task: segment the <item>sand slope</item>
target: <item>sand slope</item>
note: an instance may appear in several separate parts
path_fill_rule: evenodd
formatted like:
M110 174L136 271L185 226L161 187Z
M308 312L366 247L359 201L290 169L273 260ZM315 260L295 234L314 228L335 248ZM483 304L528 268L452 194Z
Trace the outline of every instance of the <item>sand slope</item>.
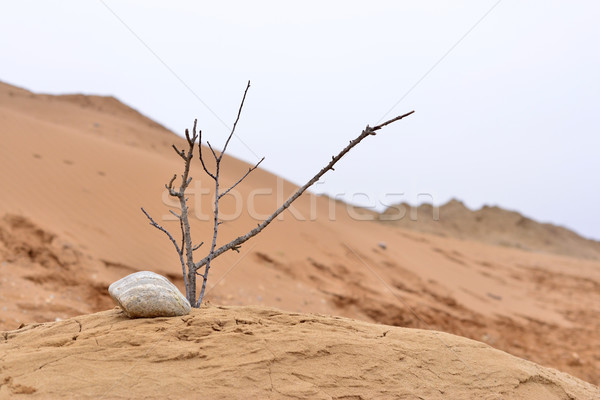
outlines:
M442 237L362 220L342 203L332 202L325 197L302 196L289 211L241 249L241 253L228 252L214 262L207 296L214 304L272 306L296 312L314 312L406 327L444 331L478 340L522 358L565 371L594 384L600 383L600 261L529 251L450 237ZM106 289L111 282L137 270L152 270L167 276L181 288L181 269L170 241L149 225L138 207L142 206L174 232L178 232L177 222L170 221L164 183L181 168L180 160L170 147L172 142L181 146L183 140L111 97L38 95L0 83L0 188L0 298L0 329L15 329L23 323L52 321L112 308ZM295 190L295 186L265 171L257 170L238 188L239 202L228 199L221 206L225 216L230 216L221 227L220 244L252 228ZM202 191L209 186L199 165L193 166L192 176L197 179L190 195L193 215L192 230L197 241L210 238L210 195ZM234 183L249 166L234 158L225 158L222 183ZM219 137L210 137L212 143L219 143ZM377 245L386 242L386 250Z
M8 398L17 393L28 394L33 398L128 398L277 399L281 398L316 399L504 399L543 400L592 399L600 397L600 389L570 376L514 357L481 343L445 333L377 325L344 318L292 313L261 307L223 307L207 306L185 317L129 320L117 309L52 323L30 325L16 331L4 332L0 338L0 398Z

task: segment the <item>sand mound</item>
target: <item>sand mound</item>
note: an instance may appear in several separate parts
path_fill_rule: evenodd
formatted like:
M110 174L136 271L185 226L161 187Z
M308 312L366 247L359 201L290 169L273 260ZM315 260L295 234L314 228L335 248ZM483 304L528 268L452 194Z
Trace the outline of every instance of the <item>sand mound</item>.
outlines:
M423 204L417 207L412 207L405 203L392 206L378 217L381 222L414 230L445 236L471 240L476 240L496 245L515 247L530 251L539 251L559 254L582 258L600 259L600 242L584 238L569 229L551 224L537 222L517 212L505 210L494 206L485 206L478 210L473 211L469 209L461 202L457 200L452 200L435 211L431 204Z
M255 307L215 307L209 305L185 317L129 320L117 309L54 323L28 325L20 330L0 333L0 399L19 393L29 394L34 398L157 398L264 399L271 398L352 399L538 399L542 400L591 399L600 397L600 389L563 373L520 359L481 343L444 333L371 324L348 319L307 314L286 313L275 309Z

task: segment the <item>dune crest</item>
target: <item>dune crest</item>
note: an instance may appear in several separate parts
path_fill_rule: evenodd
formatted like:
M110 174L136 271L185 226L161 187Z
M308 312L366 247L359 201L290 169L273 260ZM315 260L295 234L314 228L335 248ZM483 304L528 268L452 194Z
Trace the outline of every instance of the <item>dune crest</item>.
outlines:
M472 211L460 201L454 199L436 209L430 204L423 204L417 207L413 207L405 203L398 204L389 207L377 218L383 223L428 233L444 236L479 241L491 244L519 248L525 250L552 253L581 258L600 260L600 242L593 240L587 239L566 228L548 223L540 223L522 215L518 212L506 210L496 206L485 206L477 210Z

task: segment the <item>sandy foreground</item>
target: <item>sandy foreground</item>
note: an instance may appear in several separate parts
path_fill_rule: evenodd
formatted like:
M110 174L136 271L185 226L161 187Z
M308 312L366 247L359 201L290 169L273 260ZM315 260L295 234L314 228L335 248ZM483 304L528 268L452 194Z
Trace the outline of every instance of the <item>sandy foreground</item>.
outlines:
M117 398L145 398L262 399L273 398L330 399L505 399L539 400L600 398L600 389L567 374L520 359L479 342L440 332L378 325L339 317L292 313L264 307L227 307L210 305L183 317L130 320L118 309L72 318L61 322L30 325L19 330L5 333L0 348L2 358L0 399L17 394L28 394L34 398L65 397L82 399Z
M90 96L45 96L0 83L0 250L0 331L0 393L4 396L27 390L40 397L97 396L107 390L106 398L134 396L179 397L200 393L198 387L210 388L210 398L242 396L239 391L260 398L278 398L295 393L301 398L378 398L508 398L599 398L597 388L568 376L515 358L493 348L570 374L597 386L600 380L600 263L596 257L597 242L586 244L568 235L579 247L551 246L523 249L471 239L478 235L443 236L360 218L360 212L324 197L302 195L293 209L242 248L240 253L227 253L214 262L207 298L214 304L239 307L206 307L183 319L125 321L114 309L106 289L110 283L134 271L149 270L165 275L182 289L181 269L170 241L149 225L139 208L143 206L173 232L178 232L177 222L169 220L164 184L182 165L170 147L173 142L183 148L182 139L113 98ZM248 231L297 188L265 170L257 170L239 188L238 194L224 202L221 244ZM191 195L194 237L206 241L211 235L209 182L197 164L191 173L198 181ZM248 169L248 164L226 157L223 183L233 183ZM502 234L518 242L503 218ZM358 321L303 314L314 313L352 318ZM436 332L443 331L479 341L473 341Z

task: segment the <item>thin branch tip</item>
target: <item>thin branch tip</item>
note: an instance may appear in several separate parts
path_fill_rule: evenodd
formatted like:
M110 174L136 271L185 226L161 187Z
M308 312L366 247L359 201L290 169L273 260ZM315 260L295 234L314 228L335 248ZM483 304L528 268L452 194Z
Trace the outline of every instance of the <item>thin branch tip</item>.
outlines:
M177 176L175 173L169 182L168 185L164 185L169 189L170 189L174 186L172 186Z
M404 114L391 119L387 121L372 128L370 129L374 131L375 131L379 130L384 127L392 123L402 119L416 112L413 110Z

